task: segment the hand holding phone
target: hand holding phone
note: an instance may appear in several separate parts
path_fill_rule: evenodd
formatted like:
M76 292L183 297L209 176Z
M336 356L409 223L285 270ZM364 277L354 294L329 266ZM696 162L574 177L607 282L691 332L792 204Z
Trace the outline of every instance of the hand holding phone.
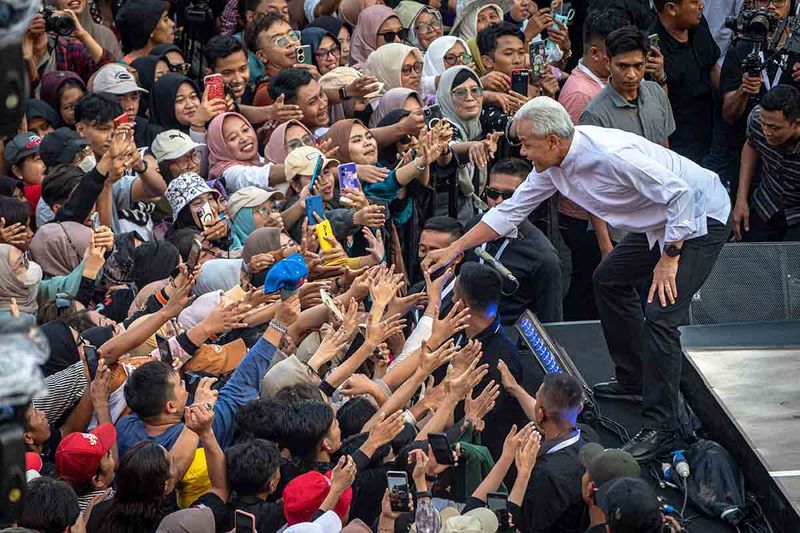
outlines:
M215 213L209 202L205 201L201 207L197 208L196 212L198 220L203 228L204 229L214 225L217 220Z
M302 45L295 49L295 55L297 63L311 65L312 63L312 53L310 45Z
M91 218L92 228L95 232L99 230L101 226L101 223L99 214L96 210L92 215Z
M313 195L305 198L307 221L309 225L316 225L320 223L314 215L316 213L321 221L325 219L324 201L320 195Z
M155 334L156 341L161 361L166 363L172 366L174 360L168 340L160 334Z
M202 247L202 243L197 239L193 239L192 243L187 260L186 264L187 268L187 274L192 275L199 261L201 251Z
M235 533L256 533L256 520L254 515L248 512L240 510L235 510Z
M207 93L209 101L216 99L225 99L225 92L223 79L221 74L212 74L204 77L204 83Z
M530 72L526 69L515 69L512 71L511 82L511 90L524 96L528 96L528 87L530 83Z
M452 453L452 448L446 433L429 433L428 439L435 458L438 464L443 465L453 465L454 461Z
M494 512L497 517L499 524L498 530L501 531L509 528L508 496L503 493L491 492L487 494L487 507Z
M401 471L387 471L387 483L389 491L389 498L392 512L409 512L409 507L410 496L408 478L406 473Z

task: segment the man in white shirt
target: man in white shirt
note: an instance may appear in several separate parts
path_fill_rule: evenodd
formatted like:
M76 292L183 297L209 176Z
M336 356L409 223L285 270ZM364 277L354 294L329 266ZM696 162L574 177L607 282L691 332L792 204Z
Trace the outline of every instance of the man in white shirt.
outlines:
M612 394L634 394L643 389L643 429L623 448L642 462L672 449L677 421L681 356L679 326L686 324L692 295L702 286L731 230L729 197L716 174L657 144L631 133L592 126L573 126L565 108L547 97L531 99L516 114L513 126L522 146L521 153L534 163L534 170L511 198L485 214L480 223L447 248L430 253L423 266L434 272L450 262L461 252L516 231L516 227L531 211L557 191L613 226L630 232L597 267L594 277L596 300L609 350L616 367L617 380L600 386ZM635 287L652 276L643 317L641 301Z

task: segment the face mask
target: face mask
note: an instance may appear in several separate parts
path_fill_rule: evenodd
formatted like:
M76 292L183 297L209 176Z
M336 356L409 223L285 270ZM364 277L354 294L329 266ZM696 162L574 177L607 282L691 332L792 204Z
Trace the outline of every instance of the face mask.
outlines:
M87 173L94 169L96 165L96 159L93 154L84 158L78 165L81 170Z
M31 261L25 273L20 279L26 287L31 287L37 285L42 279L43 274L41 268L39 264Z

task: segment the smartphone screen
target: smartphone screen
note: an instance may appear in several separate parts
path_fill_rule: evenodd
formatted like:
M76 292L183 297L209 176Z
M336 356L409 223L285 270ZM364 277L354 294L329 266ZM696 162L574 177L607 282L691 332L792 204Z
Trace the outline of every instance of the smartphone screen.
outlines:
M92 215L91 217L92 229L95 231L99 230L101 226L100 218L99 217L99 213L95 211Z
M511 86L512 91L527 96L530 76L528 69L515 69L512 71Z
M347 163L337 166L340 190L347 189L359 189L359 182L356 171L356 163Z
M431 447L437 462L442 465L448 465L453 464L452 449L447 436L445 433L429 433L428 438Z
M648 36L650 47L653 48L660 49L660 38L659 34L652 34Z
M216 217L214 211L211 206L209 202L204 202L201 207L197 208L196 212L198 220L203 228L211 227L216 221Z
M204 77L204 84L207 89L209 101L215 99L225 99L225 91L223 79L221 74L212 74Z
M160 356L161 361L172 365L173 361L173 358L168 340L160 334L156 334L156 341Z
M256 522L255 517L253 514L240 510L235 510L235 533L256 533Z
M542 76L547 63L546 54L546 41L538 41L534 42L531 42L529 46L531 73L531 81L538 81Z
M508 510L507 495L503 493L493 493L491 492L487 494L487 507L495 513L498 519L500 530L507 529L509 528L508 517Z
M193 272L199 260L202 245L200 241L194 238L187 260L187 269L190 274Z
M320 224L314 216L314 212L319 216L321 220L325 219L324 203L322 198L319 194L306 198L306 211L308 223L310 225Z
M84 355L87 362L90 366L97 361L97 348L92 345L84 345L83 347L84 351Z
M389 495L392 512L408 512L409 490L408 478L406 472L396 471L387 471L387 482L389 490Z

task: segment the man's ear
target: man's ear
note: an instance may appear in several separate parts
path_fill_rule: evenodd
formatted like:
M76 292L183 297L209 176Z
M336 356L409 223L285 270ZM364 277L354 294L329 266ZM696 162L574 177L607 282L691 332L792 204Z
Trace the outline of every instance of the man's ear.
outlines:
M321 441L320 448L322 451L329 452L331 451L332 447L329 439L326 437Z
M177 408L175 402L171 400L169 400L166 404L165 409L168 414L173 414L177 413Z
M11 170L12 174L18 179L22 179L22 170L20 166L16 164L12 165Z
M85 134L85 124L82 122L77 122L75 126L76 130L79 134L81 137L85 137L84 132Z
M493 68L494 64L494 61L492 56L485 55L481 55L481 59L485 68L488 70Z
M32 433L28 432L24 432L23 435L24 442L26 446L32 446L35 444L34 439Z
M464 257L464 252L461 252L455 257L452 263L453 265L457 265L461 263L463 261Z
M90 481L92 486L96 489L100 489L104 488L103 483L100 479L98 475L96 475L92 477L91 481Z

